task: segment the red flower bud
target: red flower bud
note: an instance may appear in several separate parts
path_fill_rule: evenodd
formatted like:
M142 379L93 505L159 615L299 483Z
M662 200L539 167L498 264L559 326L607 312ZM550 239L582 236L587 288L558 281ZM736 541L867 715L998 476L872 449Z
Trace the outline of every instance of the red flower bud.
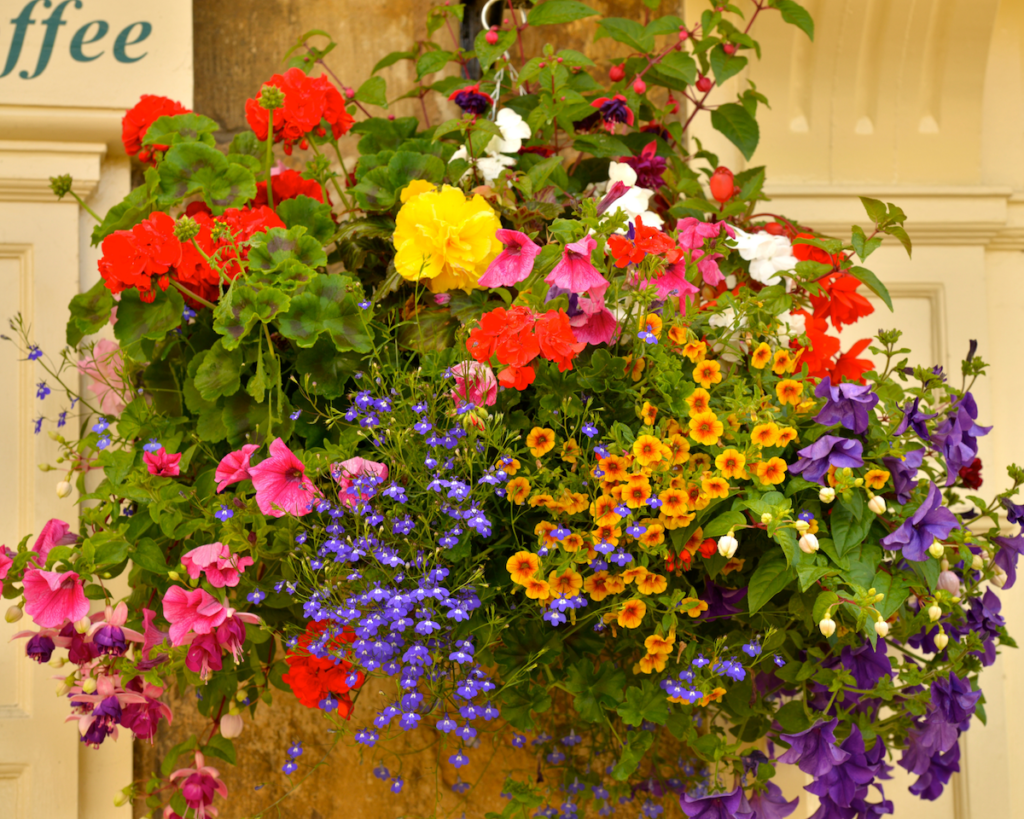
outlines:
M646 90L647 87L644 81L638 76L633 83L633 90L638 94L643 94Z
M772 235L785 235L785 229L779 222L769 222L764 227L764 231Z
M497 44L499 39L499 35L496 29L492 28L492 29L488 31L485 37L486 42L492 46Z
M710 179L709 185L713 198L720 203L724 203L734 195L734 175L727 167L719 166Z
M353 88L345 86L342 90L345 98L350 100L354 98L356 92Z
M714 86L714 82L709 78L699 73L698 79L696 83L696 87L700 92L705 93L709 92Z
M680 41L684 41L688 39L690 35L688 31L683 27L681 26L678 34L678 38Z
M614 82L619 82L624 79L625 75L624 65L613 65L609 71L609 79Z

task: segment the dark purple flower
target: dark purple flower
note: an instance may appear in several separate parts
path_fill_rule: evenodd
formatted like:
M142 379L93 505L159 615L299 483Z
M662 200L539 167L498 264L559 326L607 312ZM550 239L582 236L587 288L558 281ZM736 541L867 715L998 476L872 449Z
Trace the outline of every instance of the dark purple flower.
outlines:
M45 663L49 661L55 648L54 642L50 637L43 634L37 634L28 641L26 648L27 655L41 664Z
M745 801L742 789L738 788L731 792L725 793L716 793L698 797L692 797L684 792L679 799L681 809L689 819L737 819Z
M486 113L493 104L493 99L487 94L479 91L479 84L475 84L455 91L448 97L463 111L478 116Z
M947 468L947 487L954 483L961 469L972 464L978 452L977 438L988 434L992 427L982 427L975 422L978 414L977 406L970 392L967 392L944 421L937 428L931 439L946 460Z
M878 640L874 649L870 646L870 642L866 642L856 648L849 646L844 646L841 653L841 663L849 670L856 680L857 688L864 690L871 689L884 677L892 677L893 672L887 657L887 646L884 640Z
M1011 525L1016 524L1024 525L1024 504L1020 505L1012 503L1007 497L1002 502L1007 511L1007 520Z
M765 790L754 793L749 799L749 804L753 812L754 819L785 819L795 810L799 802L798 797L786 802L780 788L772 782L768 782Z
M871 755L866 751L862 736L858 726L854 725L850 734L840 747L844 751L849 754L849 758L804 788L823 800L827 797L844 809L850 807L855 799L865 797L869 786L877 776L884 776L888 767L884 763L884 745L880 738L876 738Z
M825 435L809 446L799 451L800 460L788 470L792 473L803 473L806 480L821 484L831 465L837 468L854 468L863 466L863 445L858 441L831 435Z
M721 617L730 617L738 613L740 609L736 604L740 602L746 597L748 589L744 588L732 589L718 586L709 580L705 580L705 593L702 598L708 605L708 609L701 615L702 619L709 620Z
M995 537L991 540L1000 546L994 557L994 563L1006 573L1007 579L1002 588L1009 589L1014 585L1016 578L1016 570L1018 559L1024 551L1024 531L1013 537Z
M935 800L941 795L952 774L959 771L960 748L959 743L955 742L947 752L937 754L930 758L928 767L914 784L910 786L909 791L913 794L927 800Z
M981 690L973 691L967 678L960 680L952 670L948 679L940 679L932 683L931 689L932 697L932 703L938 713L950 724L958 725L962 730L966 730L970 719L982 694Z
M987 667L993 664L996 658L995 640L999 637L1000 631L1005 625L1005 619L1000 615L1001 607L1001 602L993 590L987 589L984 595L980 598L971 598L970 603L970 608L967 614L967 630L972 631L983 641L984 649L981 655L983 665Z
M796 734L781 734L779 739L790 744L790 748L777 759L784 764L798 764L802 771L817 778L825 777L835 766L846 762L851 755L836 744L834 733L838 720L834 719L828 722L820 722L805 730Z
M657 142L652 140L641 152L640 157L622 157L619 161L631 167L637 174L636 186L647 189L657 191L664 185L663 174L667 166L666 158L656 156Z
M920 398L915 398L913 402L906 405L903 410L904 416L899 425L893 434L897 436L902 434L907 430L908 426L913 429L922 440L929 440L930 433L926 421L935 418L937 414L928 415L919 411Z
M906 453L902 459L894 456L882 457L883 463L891 475L896 493L898 502L902 505L908 502L914 489L917 485L917 471L923 462L925 449L915 449Z
M99 648L101 653L116 656L120 656L124 654L127 649L127 642L123 631L120 627L107 624L101 627L97 630L93 637L93 641Z
M612 129L617 123L625 123L632 126L634 122L634 114L628 106L626 97L618 94L611 98L598 98L591 103L592 107L596 108L607 129Z
M826 399L826 403L814 420L826 426L839 424L858 435L866 433L869 426L869 412L878 403L879 398L872 390L870 386L847 383L832 385L830 377L825 377L814 391L817 397Z
M935 540L945 540L953 529L959 529L960 525L953 513L942 506L941 492L935 484L931 482L928 494L921 506L900 527L880 541L883 548L893 550L902 550L903 557L911 561L925 561L928 557L927 550Z
M62 628L59 637L70 638L71 643L67 646L69 660L76 665L84 665L99 656L99 647L94 643L89 641L74 628L74 624L69 622Z

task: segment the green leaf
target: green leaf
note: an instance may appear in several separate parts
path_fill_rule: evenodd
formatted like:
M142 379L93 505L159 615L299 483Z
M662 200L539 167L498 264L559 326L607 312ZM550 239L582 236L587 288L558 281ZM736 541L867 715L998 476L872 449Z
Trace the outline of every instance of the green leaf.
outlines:
M282 334L303 348L313 347L321 333L328 333L338 351L356 350L365 353L372 349L372 340L366 315L357 302L362 299L361 288L351 278L338 274L316 276L301 294L293 297L288 311L277 319Z
M896 238L903 246L908 253L908 257L912 255L912 244L909 236L904 228L899 225L891 225L883 228L883 232Z
M588 153L599 158L614 158L631 155L628 145L618 139L607 134L588 134L577 137L574 141L573 146L575 150Z
M566 688L575 695L574 708L581 718L588 722L594 723L603 722L605 718L605 710L615 709L622 700L626 679L626 673L610 661L606 661L596 668L590 659L582 659L567 669Z
M440 50L435 51L429 51L419 57L416 63L417 74L415 79L419 80L442 69L445 65L454 58L454 54L448 51Z
M746 518L741 512L735 511L728 511L723 514L715 518L704 527L704 536L707 538L715 538L720 537L728 533L732 528L746 524Z
M773 554L759 564L750 579L748 597L748 603L750 614L755 613L786 587L792 579L793 575L783 555Z
M598 33L595 37L595 41L606 35L617 41L628 45L643 53L651 51L654 47L654 36L648 34L644 26L633 19L608 17L600 20Z
M362 103L374 105L382 107L387 107L386 87L386 82L384 78L379 76L372 76L365 81L355 93L355 99Z
M544 159L531 167L527 173L527 178L529 178L535 192L541 189L554 171L562 165L562 157L558 156L553 156Z
M743 106L735 103L730 103L717 107L711 114L712 126L737 146L746 159L751 159L759 141L759 129L756 121L746 110Z
M811 726L811 722L804 709L806 705L801 698L790 702L783 706L775 715L775 719L786 733L794 734L805 730Z
M806 591L819 580L823 577L827 576L831 576L839 574L839 570L833 567L827 566L820 566L812 564L797 565L797 573L801 592Z
M826 610L827 611L838 603L839 599L838 595L833 591L822 591L815 600L812 611L812 621L816 624L824 618Z
M645 721L649 721L659 725L665 725L668 719L668 705L664 692L649 680L644 680L642 688L633 686L625 690L625 701L616 709L623 721L628 725L638 727Z
M128 542L116 532L108 530L93 536L90 540L95 546L94 562L97 567L104 566L113 566L122 562L128 557L129 547Z
M383 167L378 167L373 169L359 180L358 184L350 189L362 208L369 211L380 211L389 210L395 203L397 198L397 192L391 182L391 178L387 168Z
M252 237L249 255L249 270L270 273L281 268L287 260L294 259L306 267L314 268L326 265L327 257L321 244L315 237L308 234L302 225L286 228L273 228L256 234Z
M403 60L415 59L415 53L410 51L395 51L387 55L378 62L371 71L371 74L375 74L380 70Z
M443 181L445 172L445 164L439 157L429 154L398 151L390 160L388 164L388 174L392 187L396 190L401 190L414 180L423 179L437 185Z
M297 371L309 379L309 390L312 394L322 396L328 399L340 398L344 393L347 383L355 372L359 370L365 363L359 355L353 352L339 353L329 339L322 336L312 348L300 351L296 363Z
M300 195L277 204L276 212L288 228L299 226L305 227L308 235L314 238L322 245L328 243L334 233L336 228L331 216L331 209L329 205L305 195Z
M113 486L119 486L126 478L135 460L135 453L131 450L114 450L108 449L101 452L98 459L99 463L104 469L104 474Z
M726 81L740 72L746 66L748 61L746 57L727 54L722 47L715 47L710 53L710 63L715 76L716 84L720 86Z
M794 0L776 0L775 6L780 10L783 20L786 22L796 26L806 33L810 40L814 40L814 22L807 10Z
M142 303L137 290L133 288L122 292L118 306L117 321L114 327L114 333L124 353L135 360L144 360L141 343L145 339L161 339L181 324L184 300L177 290L172 289L158 295L153 303Z
M592 16L599 15L598 11L577 0L549 0L533 7L528 14L527 21L529 25L561 25Z
M870 585L875 588L877 593L885 595L883 599L874 605L885 620L895 613L909 597L911 590L906 584L902 577L892 575L886 572L878 571Z
M158 185L158 178L156 169L151 168L146 171L145 183L133 189L123 201L109 210L101 223L94 227L91 236L91 242L93 246L99 245L104 238L118 230L128 230L149 216L152 211Z
M164 552L152 538L147 537L138 541L131 553L131 558L134 564L154 573L165 575L169 570Z
M834 509L829 521L832 537L836 551L840 557L843 557L858 547L867 535L873 521L873 515L865 515L859 520L855 517L855 512L844 502L840 501Z
M654 741L654 732L638 730L628 733L626 742L619 760L612 770L612 777L618 781L624 781L635 772L647 751L652 745Z
M474 48L482 70L487 70L502 54L510 49L516 40L516 32L514 28L502 29L498 34L498 40L496 44L492 45L488 43L486 37L489 31L485 30L480 32L475 39Z
M254 174L248 168L232 163L214 147L200 142L186 142L172 146L158 168L160 191L159 201L161 205L168 206L193 193L201 192L204 200L215 214L219 214L229 207L239 207L256 196L256 183Z
M172 748L165 754L161 764L161 772L164 777L169 777L172 772L178 767L177 762L178 758L181 754L194 749L197 743L197 738L193 735L187 739Z
M885 221L887 214L887 209L884 203L879 200L868 197L861 196L860 199L870 219L877 225Z
M74 347L78 345L84 336L93 334L109 323L114 300L104 280L100 279L87 291L73 297L69 305L70 317L66 329L66 338L67 344Z
M237 764L236 752L232 741L224 737L220 733L212 735L212 737L202 749L205 754L214 756L223 760L232 765Z
M680 81L685 85L690 85L695 82L698 72L698 67L692 56L685 52L674 51L666 55L656 67L659 73L664 74Z
M863 230L857 224L852 227L852 233L851 242L855 252L862 261L864 260L882 245L882 237L875 236L869 239Z
M846 271L863 283L870 289L880 298L892 312L893 306L890 294L885 286L872 271L862 267L855 266L850 268Z
M218 304L214 312L214 330L223 336L222 343L225 350L235 350L243 339L252 329L256 322L268 323L280 313L288 309L291 300L285 293L274 288L253 288L240 281L236 281L225 296Z
M208 401L213 401L220 397L233 395L241 387L240 372L242 365L242 355L240 351L227 349L224 344L224 339L219 339L205 354L196 372L195 386L201 396Z
M801 553L799 550L797 535L793 529L785 528L779 528L774 535L774 539L782 548L786 558L788 565L798 564L800 559Z
M219 124L210 118L192 112L183 114L159 117L149 126L142 140L144 146L170 146L186 142L200 142L211 146L215 145L214 133L220 129Z

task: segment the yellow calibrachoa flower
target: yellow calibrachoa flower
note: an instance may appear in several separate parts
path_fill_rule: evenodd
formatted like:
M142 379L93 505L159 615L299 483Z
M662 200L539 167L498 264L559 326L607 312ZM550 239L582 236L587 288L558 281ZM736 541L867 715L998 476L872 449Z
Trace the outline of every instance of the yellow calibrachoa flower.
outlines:
M780 428L773 422L756 425L751 432L751 438L753 443L760 447L772 447L778 442L780 434Z
M529 495L531 488L529 481L526 478L521 477L510 480L506 487L506 498L511 502L518 504L522 504Z
M779 438L777 442L778 446L783 447L798 438L798 432L792 427L784 427L780 429Z
M784 406L788 404L797 405L801 402L801 397L803 390L803 383L790 379L786 379L776 383L776 393L780 403Z
M770 346L766 343L762 342L753 352L751 358L751 365L758 370L762 369L772 360L772 354Z
M690 445L683 435L678 434L674 434L667 440L667 446L670 451L673 465L678 466L686 463L689 458L690 449Z
M730 485L723 477L706 477L702 479L701 487L706 494L711 498L724 498L728 497Z
M711 459L707 453L697 453L689 459L688 469L693 472L700 474L710 469Z
M598 465L600 470L604 473L603 477L606 482L615 481L625 479L627 469L629 465L629 461L621 456L611 455L599 460Z
M710 400L710 394L705 388L696 388L685 400L689 407L689 415L692 417L700 413L708 411Z
M621 520L621 516L614 511L617 504L614 498L608 495L602 495L594 500L590 507L590 512L597 525L615 525Z
M641 318L639 323L638 330L643 331L649 328L651 333L660 339L663 326L662 318L656 314L652 313L646 316L646 318Z
M645 505L652 493L652 488L648 478L642 475L630 475L626 486L623 492L623 500L631 509L635 509Z
M675 628L671 628L667 636L656 634L650 636L645 639L644 644L647 651L651 654L666 654L673 650L676 640Z
M755 471L759 480L762 485L776 485L784 481L787 468L786 462L782 459L778 457L773 457L767 461L758 463L755 468Z
M624 583L629 584L637 580L644 578L647 574L647 569L642 566L637 566L622 572L620 576Z
M653 573L647 573L642 578L638 578L636 582L637 588L640 592L647 595L660 594L667 589L667 578L662 575Z
M534 427L528 435L526 441L527 446L534 457L541 457L553 449L555 442L555 434L553 430L539 427Z
M617 617L617 622L620 627L627 628L637 628L641 623L643 618L646 613L646 603L638 599L633 599L625 602Z
M735 479L744 479L745 471L746 456L735 449L727 449L715 458L715 464L726 478Z
M408 281L424 281L431 291L437 293L459 288L468 293L477 287L477 282L503 247L495 233L502 227L498 216L483 198L477 195L467 198L461 189L446 185L440 190L422 190L422 182L418 182L412 192L407 188L402 195L403 205L396 218L396 227L393 239L396 248L395 265L397 272Z
M724 431L724 426L713 412L702 412L689 419L690 435L693 439L706 446L712 446L716 444Z
M510 458L507 463L505 458L500 458L495 465L496 469L502 470L510 477L514 476L521 466L520 462L514 458Z
M865 485L872 489L879 490L883 488L890 477L889 471L878 469L872 469L867 472L864 477Z
M669 339L675 344L680 345L685 344L687 335L686 329L687 328L675 325L669 329Z
M657 417L658 409L647 401L645 401L641 410L641 418L646 426L653 426Z
M576 464L580 449L578 443L573 439L569 439L563 444L561 456L562 460L568 463Z
M686 610L686 614L690 617L695 619L701 615L701 613L709 608L708 603L697 598L685 598L679 602L680 607L685 604L694 604Z
M788 350L780 349L774 354L773 373L780 376L788 372L793 372L796 362L793 358Z
M535 575L540 565L540 561L537 555L531 552L523 550L518 552L507 560L506 568L509 572L513 582L519 585L526 585L529 580Z
M664 670L670 653L655 653L646 655L633 667L634 675L638 672L646 674L665 671Z
M657 463L662 460L663 446L660 440L654 436L650 435L642 435L633 442L632 450L637 462L642 466L646 467Z
M721 366L718 361L710 360L705 360L698 363L694 371L693 376L694 380L706 389L722 381Z
M613 592L609 588L609 573L603 570L597 572L586 579L583 588L594 602L600 602Z
M644 521L645 531L637 540L645 547L652 547L660 545L665 542L664 532L665 528L662 524L652 521Z
M706 354L707 346L705 342L701 341L691 341L684 346L683 355L696 364L703 360Z
M567 597L572 597L577 595L579 591L583 586L583 579L580 574L570 569L559 574L553 571L549 574L548 581L549 587L552 592Z
M545 580L534 578L530 578L526 584L526 594L528 598L542 601L550 598L550 590L549 585Z

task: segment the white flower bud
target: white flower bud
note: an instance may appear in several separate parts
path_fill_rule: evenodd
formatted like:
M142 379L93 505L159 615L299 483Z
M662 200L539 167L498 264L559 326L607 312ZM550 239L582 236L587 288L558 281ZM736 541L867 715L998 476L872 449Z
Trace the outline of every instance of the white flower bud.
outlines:
M74 623L75 631L80 634L84 634L88 631L92 624L92 622L89 616L85 616Z
M69 685L65 682L57 687L56 692L56 696L60 698L66 697L70 693L71 689Z
M940 571L948 571L950 567L948 559L943 558L940 562Z
M761 515L761 523L766 525L772 522L774 516L770 512L766 512Z
M801 535L808 531L811 525L806 521L802 519L797 519L794 525L796 529Z
M945 548L941 543L935 541L928 547L928 553L934 558L940 558L944 554Z
M72 484L66 480L62 480L56 486L56 493L59 498L66 498L72 493Z
M801 551L806 554L812 554L819 550L819 543L815 534L807 533L800 538L798 545Z
M821 620L819 624L819 628L822 634L827 638L831 637L835 633L836 627L836 623L829 617L827 616Z
M944 632L940 632L939 634L935 636L934 641L936 647L939 652L945 649L947 645L949 640L948 636Z
M220 727L220 731L223 737L227 739L233 739L238 737L242 732L244 728L244 724L242 716L237 713L229 713L221 718Z
M982 557L979 555L974 555L972 562L972 569L978 571L982 570L984 563Z
M834 488L830 487L824 487L819 492L819 500L824 503L830 503L834 501L836 496L836 492Z
M114 806L119 808L124 806L129 803L130 799L130 795L123 790L118 792L114 799Z
M999 588L1003 588L1008 579L1005 571L998 567L995 567L995 573L991 580L991 583Z
M888 635L889 631L889 624L884 620L880 620L875 623L875 632L880 638L884 638Z
M941 608L937 605L933 604L928 608L927 612L931 622L935 622L939 620L942 616L942 612Z
M936 582L937 589L945 591L952 595L958 594L960 587L960 580L956 574L948 570L946 571L941 571Z
M868 501L868 508L877 515L883 515L886 511L886 502L881 496L875 496Z
M52 656L48 663L49 666L58 669L62 668L66 664L67 660L63 658L56 656Z
M95 692L97 688L97 682L95 678L89 677L82 680L81 686L84 693L91 694Z
M5 614L5 620L9 623L16 623L22 618L24 613L22 608L16 605L12 605L7 610Z
M719 538L718 543L718 551L720 555L728 559L732 558L736 552L738 547L738 540L730 534L728 534Z

